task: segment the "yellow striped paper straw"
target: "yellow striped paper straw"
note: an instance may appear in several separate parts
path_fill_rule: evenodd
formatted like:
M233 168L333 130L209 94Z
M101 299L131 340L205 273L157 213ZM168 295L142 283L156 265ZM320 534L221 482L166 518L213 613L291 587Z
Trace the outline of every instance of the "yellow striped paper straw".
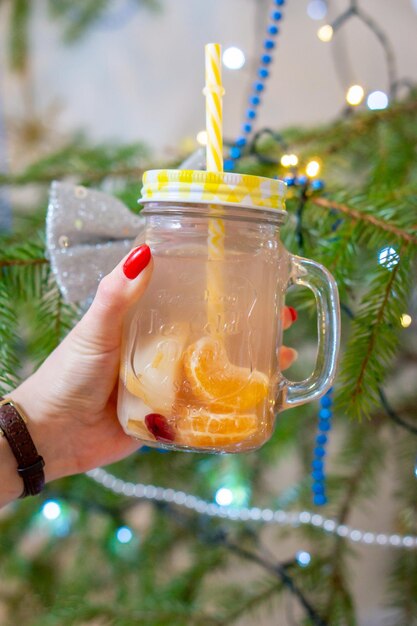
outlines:
M221 77L221 45L212 43L205 46L205 85L204 94L206 98L206 129L207 135L206 158L206 171L223 172L223 144L222 121L222 97L224 93ZM215 217L209 219L208 236L208 260L209 258L207 277L208 301L208 320L211 330L216 334L222 331L220 327L223 317L223 309L221 297L223 292L222 285L222 270L220 264L215 262L224 259L224 248L225 226L223 220ZM216 213L216 207L211 206L211 212Z

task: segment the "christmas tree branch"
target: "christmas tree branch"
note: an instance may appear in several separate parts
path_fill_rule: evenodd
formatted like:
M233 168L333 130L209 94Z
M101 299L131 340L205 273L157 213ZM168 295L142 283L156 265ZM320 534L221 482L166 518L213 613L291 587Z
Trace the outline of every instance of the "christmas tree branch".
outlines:
M336 516L337 524L346 524L359 495L363 490L364 477L367 472L374 469L375 451L375 445L367 445L365 441L366 437L363 437L361 450L359 459L356 459L356 468L349 478L344 481L346 488ZM333 623L332 619L334 608L337 604L341 595L342 602L351 601L345 586L345 579L346 563L344 558L346 551L346 540L342 537L335 535L333 539L333 549L327 563L330 570L328 578L328 596L326 606L324 612L325 618L329 623ZM372 440L372 444L375 444L376 434L383 423L382 421L377 422L373 421L365 426L361 426L361 433L366 427L368 437Z
M45 258L36 258L34 259L0 259L0 269L4 267L30 266L39 265L49 264L49 260Z
M363 357L359 372L353 389L351 392L351 400L354 404L357 398L357 397L364 393L364 389L363 384L365 373L375 345L385 313L388 301L391 295L393 288L400 266L400 262L391 269L391 275L389 280L386 285L384 295L375 322L373 323L366 351ZM400 258L407 248L403 246L400 251Z
M260 605L262 605L272 596L282 591L283 587L282 582L278 582L274 581L274 582L258 593L247 597L245 599L240 605L234 608L218 621L219 626L227 626L233 623L243 615L245 615L250 611Z
M328 626L327 622L322 619L290 575L289 575L285 566L279 563L270 563L264 558L254 552L248 550L233 542L229 541L225 533L218 533L216 542L242 558L255 563L263 568L270 573L279 578L281 582L299 601L314 626Z
M343 213L353 220L363 222L390 233L409 243L417 245L417 237L398 227L385 221L381 220L370 214L367 214L351 207L322 197L316 198L312 197L310 200L313 204L329 210L335 210Z
M62 180L69 176L81 179L85 182L99 182L105 178L111 176L115 178L134 178L141 177L146 168L132 167L110 167L105 170L87 170L83 168L70 167L66 168L65 167L54 169L39 173L30 171L19 174L0 174L0 186L12 185L41 184L48 184L53 180Z

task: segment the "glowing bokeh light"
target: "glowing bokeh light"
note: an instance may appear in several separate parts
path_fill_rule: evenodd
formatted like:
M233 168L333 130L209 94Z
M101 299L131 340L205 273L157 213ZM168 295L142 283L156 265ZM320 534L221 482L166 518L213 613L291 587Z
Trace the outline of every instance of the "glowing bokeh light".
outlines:
M295 557L298 564L302 567L306 567L310 564L311 560L311 554L306 551L301 551L297 552L296 557Z
M116 532L116 537L117 539L120 543L125 544L130 543L133 537L133 533L132 533L131 529L126 526L121 526Z
M306 168L306 172L307 176L311 178L317 176L320 170L320 164L317 160L312 160L307 164Z
M378 255L378 263L388 269L391 269L398 264L400 258L397 252L392 246L387 246L379 250Z
M217 491L215 495L215 499L216 503L220 506L228 506L233 502L234 498L233 493L230 489L225 487L220 487Z
M382 91L373 91L368 95L367 100L367 105L369 109L374 110L382 110L387 108L389 101L388 97L386 93Z
M225 67L232 70L236 70L240 69L244 66L245 62L245 56L242 50L237 47L233 46L225 49L222 56L222 60Z
M332 26L328 24L326 24L319 28L317 32L318 37L322 42L327 43L331 41L332 40L334 31Z
M400 321L401 325L403 328L407 328L411 325L412 321L412 317L408 314L407 315L406 313L401 316Z
M349 87L349 88L346 94L346 100L348 104L352 106L356 106L360 104L363 100L365 94L362 86L358 85L353 85Z
M324 0L310 0L307 6L307 13L310 18L314 20L319 20L323 19L327 14L327 2Z
M207 132L206 130L202 130L197 133L196 138L197 141L200 145L205 146L207 145Z
M44 517L48 520L56 520L60 516L62 511L59 503L53 500L49 500L44 503L42 509L42 513Z

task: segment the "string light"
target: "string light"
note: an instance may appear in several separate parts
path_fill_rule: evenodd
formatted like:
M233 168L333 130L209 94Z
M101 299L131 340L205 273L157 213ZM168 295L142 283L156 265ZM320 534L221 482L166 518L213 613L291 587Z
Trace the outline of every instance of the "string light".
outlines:
M52 521L58 519L62 512L60 504L57 501L49 500L43 504L41 511L42 514L47 520Z
M306 173L309 178L313 178L317 176L320 170L320 163L316 160L312 160L307 164L306 169Z
M327 43L331 41L333 37L334 31L333 27L329 24L326 24L319 28L317 32L318 37L322 42Z
M390 270L398 264L400 258L397 252L392 246L387 246L379 250L378 255L378 263L383 266Z
M349 87L346 96L346 100L348 104L352 106L356 106L360 104L363 100L364 96L364 89L359 85L353 85Z
M411 325L412 321L412 317L408 314L402 314L400 320L401 325L403 328L407 328Z
M126 526L121 526L123 527L118 528L116 532L116 538L118 542L123 544L127 544L131 542L133 538L133 534L130 528Z
M234 499L232 490L231 489L224 487L218 489L215 495L215 499L216 503L220 506L227 506L231 505Z
M307 567L311 562L311 554L306 551L299 551L298 553L297 551L295 558L298 564L302 567Z
M324 0L310 0L307 6L307 13L310 18L314 20L319 20L324 19L327 13L327 2Z
M206 146L207 144L207 132L206 130L202 130L197 133L196 138L197 142L202 146Z
M244 66L245 62L245 56L243 52L240 48L232 46L225 49L222 56L222 60L225 67L232 70L236 70L240 69Z
M392 534L376 533L355 529L343 524L338 524L335 520L307 511L298 512L254 507L228 507L209 502L188 493L170 488L164 488L153 485L127 482L120 479L100 468L89 471L86 475L105 488L117 494L122 494L127 497L170 503L192 510L199 514L219 518L224 518L234 521L252 521L296 527L303 525L310 525L331 534L335 534L357 543L411 549L417 548L417 536Z
M367 105L370 110L382 110L387 108L389 101L388 97L386 93L382 91L373 91L368 95L367 100Z
M299 160L296 154L284 154L281 158L280 162L283 167L288 167L295 166L298 164Z

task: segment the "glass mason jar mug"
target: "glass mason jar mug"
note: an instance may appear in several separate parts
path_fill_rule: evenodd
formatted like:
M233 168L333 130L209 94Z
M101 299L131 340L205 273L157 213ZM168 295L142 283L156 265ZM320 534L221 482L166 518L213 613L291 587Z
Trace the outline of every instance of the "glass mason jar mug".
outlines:
M127 315L123 340L118 401L118 415L125 432L149 445L171 449L221 453L241 452L258 448L269 439L273 431L276 412L319 398L330 387L335 374L340 332L338 293L334 279L324 267L313 261L289 254L280 240L280 228L286 217L284 204L285 184L281 181L237 174L196 171L156 170L145 173L141 200L144 204L145 232L140 234L136 243L148 242L154 261L154 272L146 293ZM282 341L282 316L286 291L290 285L302 285L312 289L317 302L318 346L315 370L306 380L295 382L288 381L279 369L279 351Z

